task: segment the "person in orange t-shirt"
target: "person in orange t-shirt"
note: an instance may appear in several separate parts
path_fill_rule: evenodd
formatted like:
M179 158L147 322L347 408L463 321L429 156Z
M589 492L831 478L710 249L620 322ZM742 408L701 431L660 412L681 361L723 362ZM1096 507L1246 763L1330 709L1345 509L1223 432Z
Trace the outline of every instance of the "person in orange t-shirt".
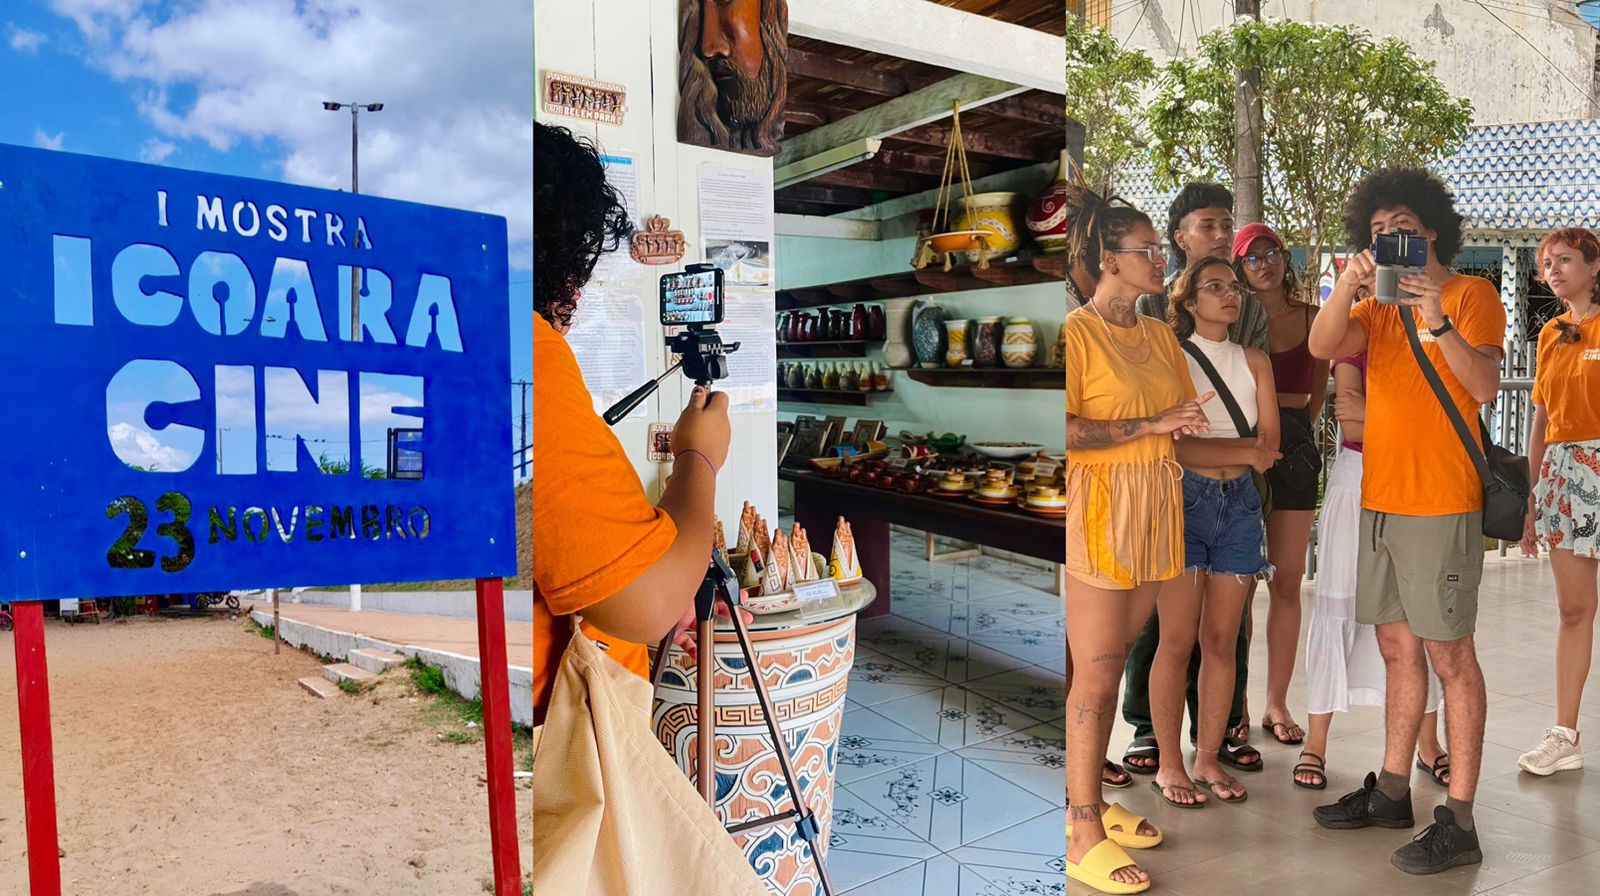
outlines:
M1429 874L1483 860L1471 811L1482 759L1486 691L1473 640L1483 559L1482 483L1414 355L1400 315L1414 315L1424 351L1463 418L1471 421L1498 394L1506 316L1496 288L1483 278L1455 274L1447 267L1461 247L1461 218L1445 185L1424 169L1381 169L1361 179L1343 209L1348 246L1370 246L1374 235L1403 230L1427 238L1430 254L1423 273L1402 277L1400 304L1382 304L1373 295L1377 269L1370 250L1351 256L1312 327L1308 346L1315 357L1330 360L1366 351L1368 361L1361 527L1357 560L1356 619L1375 626L1386 669L1386 748L1381 773L1368 775L1362 788L1314 812L1318 824L1331 829L1413 826L1409 775L1427 693L1425 650L1442 684L1451 760L1448 798L1424 833L1395 852L1391 863L1410 874Z
M1547 730L1539 746L1518 758L1520 769L1541 776L1584 767L1577 724L1584 683L1590 669L1597 604L1597 573L1600 569L1600 544L1596 522L1600 515L1600 319L1600 240L1586 228L1566 228L1550 234L1537 248L1540 275L1568 310L1547 323L1539 335L1532 400L1534 408L1529 461L1536 478L1522 541L1523 553L1536 558L1541 540L1549 550L1560 619L1556 651L1556 723Z
M622 445L595 411L574 354L564 338L586 282L602 252L613 250L632 231L625 208L606 180L596 149L565 129L535 123L534 359L533 536L534 625L533 684L535 726L542 722L559 664L577 624L613 659L643 677L649 673L645 644L654 644L677 625L684 648L694 645L680 634L693 618L693 600L713 550L716 475L726 460L730 436L726 396L697 389L672 432L673 473L658 503L652 505Z

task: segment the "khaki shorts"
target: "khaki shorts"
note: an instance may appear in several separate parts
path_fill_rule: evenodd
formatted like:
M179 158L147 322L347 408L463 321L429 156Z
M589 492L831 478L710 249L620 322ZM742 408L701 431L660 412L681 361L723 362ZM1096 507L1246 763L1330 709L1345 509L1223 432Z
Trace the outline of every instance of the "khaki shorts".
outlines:
M1375 625L1406 620L1415 635L1427 640L1452 641L1471 636L1475 629L1484 554L1481 511L1436 517L1401 516L1362 509L1357 571L1356 619L1359 623Z

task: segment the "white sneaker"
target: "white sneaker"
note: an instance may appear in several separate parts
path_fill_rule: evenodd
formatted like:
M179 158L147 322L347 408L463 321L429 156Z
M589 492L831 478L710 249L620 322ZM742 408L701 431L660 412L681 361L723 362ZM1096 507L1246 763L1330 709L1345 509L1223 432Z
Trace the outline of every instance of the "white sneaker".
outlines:
M1518 761L1519 768L1535 775L1547 776L1559 771L1581 769L1584 764L1581 752L1576 744L1560 728L1548 728L1539 746L1535 749L1522 755Z

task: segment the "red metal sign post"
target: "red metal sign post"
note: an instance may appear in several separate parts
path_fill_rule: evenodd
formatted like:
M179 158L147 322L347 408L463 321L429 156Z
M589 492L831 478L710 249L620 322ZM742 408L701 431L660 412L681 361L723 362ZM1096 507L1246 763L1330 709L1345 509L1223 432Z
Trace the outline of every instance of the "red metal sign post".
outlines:
M516 804L503 581L496 578L476 580L477 613L490 823L496 896L518 896L521 892L520 856L516 818Z
M13 602L14 641L30 888L31 896L61 896L61 884L48 678L45 649L42 602Z

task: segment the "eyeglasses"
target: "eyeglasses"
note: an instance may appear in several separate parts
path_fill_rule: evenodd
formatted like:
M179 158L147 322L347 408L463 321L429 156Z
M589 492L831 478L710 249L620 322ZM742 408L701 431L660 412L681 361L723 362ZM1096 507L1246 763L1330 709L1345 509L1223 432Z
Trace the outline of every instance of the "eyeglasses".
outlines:
M1245 267L1252 270L1258 269L1262 266L1269 263L1276 263L1282 258L1282 250L1274 249L1266 252L1260 255L1248 255L1243 258Z
M1239 297L1243 294L1240 285L1236 282L1229 282L1214 280L1201 285L1200 289L1214 296L1221 297Z
M1157 245L1132 248L1123 247L1110 248L1105 251L1117 253L1136 253L1144 255L1151 264L1156 265L1164 264L1167 258L1166 250Z

